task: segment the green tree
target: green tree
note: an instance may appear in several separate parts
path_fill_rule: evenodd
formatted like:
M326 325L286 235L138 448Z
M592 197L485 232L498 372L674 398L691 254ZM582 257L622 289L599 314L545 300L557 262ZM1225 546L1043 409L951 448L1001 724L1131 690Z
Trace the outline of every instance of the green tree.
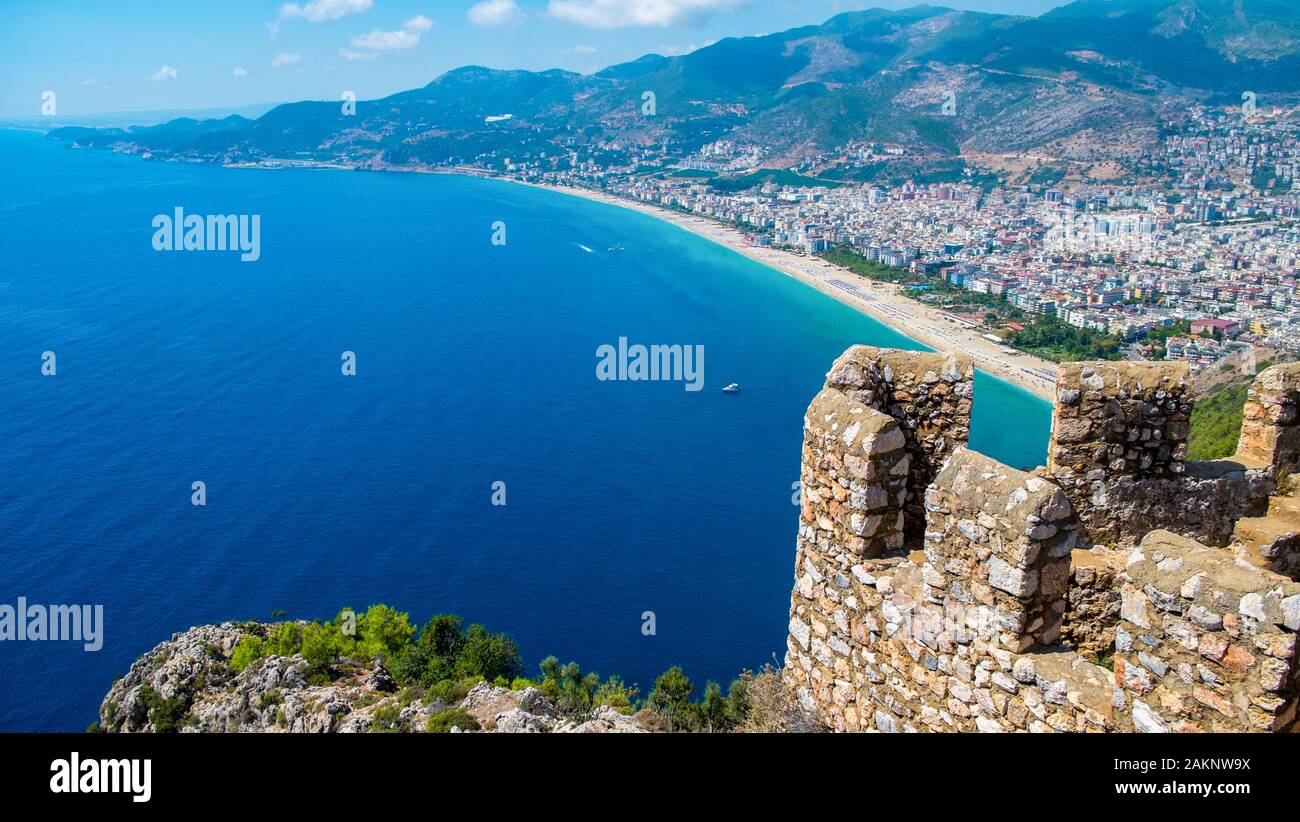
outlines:
M389 660L389 670L399 682L422 684L426 687L454 678L456 660L464 646L465 638L460 617L453 615L444 614L435 616L426 622L413 643L409 643Z
M709 680L706 684L700 709L701 723L704 729L709 732L716 732L726 730L730 727L727 699L723 695L721 687L715 682Z
M590 711L594 705L594 697L600 682L598 675L593 672L585 674L576 662L560 665L554 655L544 659L539 666L542 674L542 680L539 688L545 696L553 702L563 714L584 714Z
M634 686L627 686L620 677L615 675L610 677L597 688L592 700L593 707L608 706L621 713L630 714L634 712L639 689Z
M285 622L276 627L272 632L268 640L269 653L277 656L290 657L300 652L302 645L302 628L294 622Z
M405 648L416 630L409 622L409 614L397 611L389 606L380 603L369 607L366 612L357 618L357 630L355 655L370 658L378 657L382 659ZM340 613L337 623L342 619L344 613Z
M459 654L455 661L455 669L460 676L476 676L490 681L502 677L509 680L524 673L518 646L506 634L491 634L481 625L475 624L470 626Z
M235 647L232 653L229 666L236 673L240 673L254 661L266 655L265 643L260 637L253 635L245 635Z
M647 701L648 706L662 715L668 720L670 732L681 725L689 728L690 710L690 697L694 690L694 685L679 666L672 666L657 678Z
M301 653L305 660L319 671L328 667L339 657L344 646L344 638L338 626L333 623L310 623L302 631Z
M746 670L742 676L732 681L728 690L726 709L727 715L727 723L729 727L738 727L742 725L748 720L750 712L750 699L753 674Z

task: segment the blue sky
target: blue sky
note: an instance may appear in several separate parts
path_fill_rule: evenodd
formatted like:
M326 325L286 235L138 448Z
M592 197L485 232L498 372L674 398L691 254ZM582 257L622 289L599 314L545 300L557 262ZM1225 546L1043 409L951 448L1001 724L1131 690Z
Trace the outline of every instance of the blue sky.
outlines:
M304 99L337 99L344 89L364 100L423 85L449 69L469 64L528 69L562 68L586 73L649 53L682 53L723 37L761 34L821 21L841 11L875 6L897 8L916 4L914 0L486 0L308 0L287 3L262 0L147 2L92 0L5 0L0 6L0 117L29 117L39 114L42 91L56 91L59 115L237 106ZM952 0L935 4L975 10L1034 15L1059 4L1062 0Z

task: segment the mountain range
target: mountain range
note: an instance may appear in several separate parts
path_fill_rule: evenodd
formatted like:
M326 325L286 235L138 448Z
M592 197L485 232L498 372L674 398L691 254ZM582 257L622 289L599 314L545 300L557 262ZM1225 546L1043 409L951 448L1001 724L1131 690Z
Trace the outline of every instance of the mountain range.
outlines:
M345 114L339 102L297 102L278 106L256 119L235 116L211 120L180 119L150 127L105 129L63 128L50 132L56 140L176 158L230 162L300 159L373 167L524 163L562 168L577 156L614 165L634 161L638 147L659 147L668 158L684 156L720 139L761 148L764 167L782 167L827 154L855 140L902 145L913 172L979 158L1037 155L1077 163L1126 162L1153 147L1163 122L1178 118L1192 102L1239 106L1244 91L1255 92L1261 106L1293 106L1300 95L1300 6L1289 0L1080 0L1036 17L978 13L931 6L843 13L823 23L763 36L729 38L682 56L650 55L588 75L558 70L534 72L469 66L450 71L423 87L356 104L355 115ZM835 172L862 179L863 169Z

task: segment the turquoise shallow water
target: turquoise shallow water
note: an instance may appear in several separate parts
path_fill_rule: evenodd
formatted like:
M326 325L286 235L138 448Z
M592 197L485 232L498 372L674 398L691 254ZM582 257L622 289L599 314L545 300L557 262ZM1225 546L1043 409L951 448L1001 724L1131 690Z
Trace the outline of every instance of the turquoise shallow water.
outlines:
M179 629L231 618L320 617L383 600L418 620L449 610L515 636L530 667L548 653L646 686L667 666L680 663L701 687L783 654L797 510L790 500L798 471L802 414L834 358L853 342L920 348L906 337L768 268L643 214L511 184L458 177L298 170L231 170L74 151L29 132L0 132L0 463L0 601L102 603L106 622L104 649L94 654L70 643L0 643L0 729L80 729L93 719L101 695L135 657ZM1039 464L1045 452L1050 407L1023 390L979 374L972 445L1018 467ZM180 205L189 212L261 215L261 260L242 264L234 254L153 252L151 219ZM602 382L595 379L596 348L623 337L636 342L704 345L705 389L694 393L673 382ZM340 353L357 352L358 376L340 376ZM41 352L58 354L58 376L40 375ZM208 506L189 504L194 480L207 483ZM657 614L657 636L640 634L642 612ZM507 245L491 245L491 223L506 222ZM494 481L506 482L507 506L490 504ZM745 388L736 396L718 390L733 380Z

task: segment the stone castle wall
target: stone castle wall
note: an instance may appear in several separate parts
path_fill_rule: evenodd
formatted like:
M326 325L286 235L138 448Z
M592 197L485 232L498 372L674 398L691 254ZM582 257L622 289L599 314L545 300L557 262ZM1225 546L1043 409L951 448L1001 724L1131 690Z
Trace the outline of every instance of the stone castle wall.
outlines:
M1071 569L1065 617L1061 637L1062 642L1074 650L1093 658L1110 654L1114 647L1115 631L1122 602L1120 584L1123 569L1128 556L1127 552L1076 548L1071 554Z
M1058 368L1057 395L1047 469L1067 487L1124 475L1140 477L1178 477L1184 472L1192 402L1187 363L1093 363L1063 363Z
M1291 472L1300 461L1300 421L1297 417L1297 404L1300 399L1300 363L1292 363L1269 368L1260 374L1248 391L1247 401L1243 410L1243 424L1237 450L1238 456L1271 466L1277 470Z
M1268 498L1281 457L1268 463L1246 454L1224 464L1186 463L1185 445L1192 401L1181 368L1146 364L1084 364L1064 371L1065 411L1057 407L1048 467L1026 474L963 447L969 430L970 392L950 389L971 384L961 365L947 370L950 390L937 401L909 405L938 411L909 426L908 403L892 402L885 373L923 375L927 387L944 380L930 356L857 347L839 359L805 418L802 503L784 680L807 711L833 730L912 731L1278 731L1297 727L1296 633L1300 630L1300 584L1268 570L1234 562L1231 552L1195 543L1186 536L1231 534L1235 520ZM1277 393L1251 391L1276 429L1292 424ZM1289 431L1251 434L1285 456ZM918 494L924 518L919 542L911 533ZM1114 526L1114 519L1139 513L1147 521ZM1153 488L1163 501L1135 504ZM917 456L931 459L926 473L915 470ZM1109 536L1119 551L1092 546Z
M948 454L968 443L973 393L974 368L970 358L941 353L907 351L854 345L836 360L827 376L826 386L840 391L857 402L888 415L896 421L904 435L910 462L905 510L905 531L910 538L919 539L924 529L924 494Z
M846 558L875 556L903 547L903 508L910 465L903 434L892 417L867 407L833 388L825 388L814 400L807 412L801 474L800 538L828 554L844 554ZM802 586L806 573L800 576Z
M1075 505L1084 524L1085 543L1132 546L1154 528L1166 528L1213 545L1227 545L1237 519L1262 513L1274 488L1274 472L1267 462L1240 454L1229 460L1186 462L1187 443L1194 400L1186 363L1091 362L1060 365L1046 474L1060 484Z
M1132 718L1139 731L1281 731L1294 727L1297 702L1296 632L1300 630L1300 584L1266 571L1226 562L1224 553L1165 531L1149 533L1128 561L1122 592L1121 622L1116 632L1114 672L1132 704Z
M1106 730L1121 728L1112 714L1109 672L1066 650L1047 646L1061 630L1068 581L1069 555L1078 521L1065 495L1054 485L965 449L953 453L927 497L926 551L867 560L811 542L802 528L798 545L799 582L792 596L789 647L783 676L804 708L833 730L921 731Z

